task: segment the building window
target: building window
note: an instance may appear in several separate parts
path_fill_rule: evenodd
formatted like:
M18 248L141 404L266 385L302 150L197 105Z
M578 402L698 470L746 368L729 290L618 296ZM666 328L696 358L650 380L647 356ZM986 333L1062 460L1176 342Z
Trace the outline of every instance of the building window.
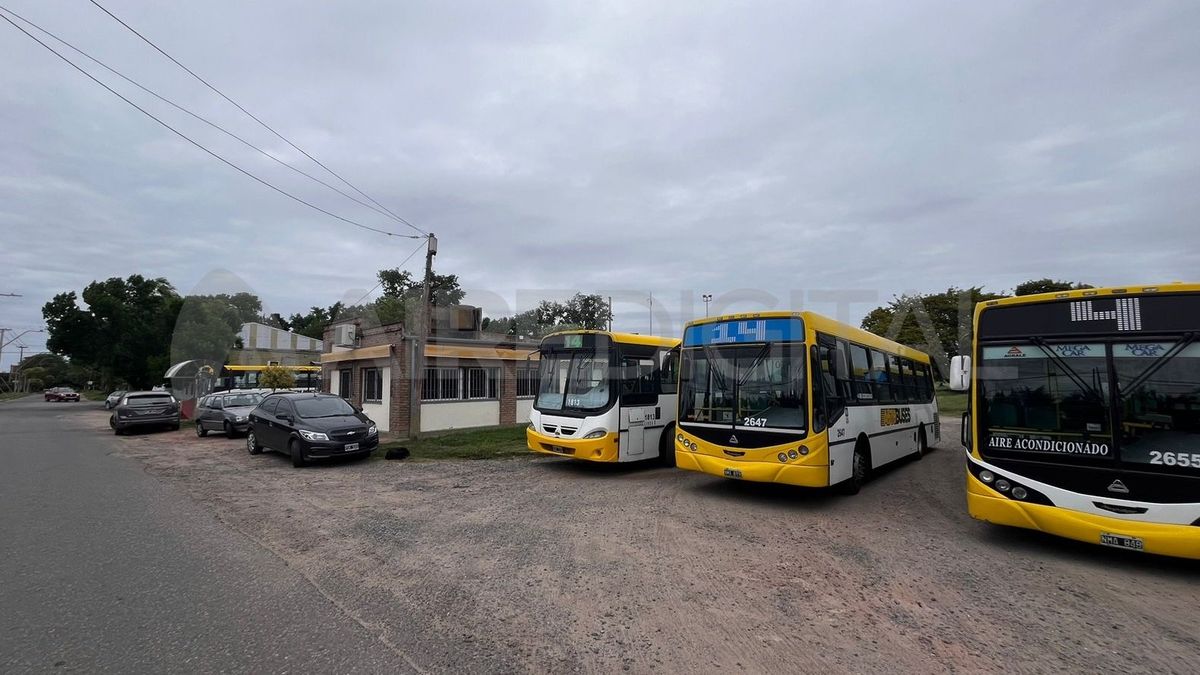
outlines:
M448 368L438 368L427 368L422 393L422 401L480 400L499 399L499 369L478 367Z
M364 368L362 371L362 401L365 403L382 403L382 391L383 385L381 368Z
M535 397L538 391L539 385L538 366L519 366L516 371L516 393L517 397Z

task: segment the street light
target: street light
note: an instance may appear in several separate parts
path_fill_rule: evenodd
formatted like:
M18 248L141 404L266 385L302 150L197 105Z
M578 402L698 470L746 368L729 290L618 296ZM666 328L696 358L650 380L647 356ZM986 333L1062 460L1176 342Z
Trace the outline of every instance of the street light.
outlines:
M705 305L705 316L708 317L709 315L709 305L713 298L713 294L702 294L702 299Z

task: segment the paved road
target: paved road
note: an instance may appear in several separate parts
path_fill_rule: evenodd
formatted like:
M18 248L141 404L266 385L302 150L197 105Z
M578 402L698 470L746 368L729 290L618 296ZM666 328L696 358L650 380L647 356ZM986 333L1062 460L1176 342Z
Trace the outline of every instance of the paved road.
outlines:
M270 552L216 520L214 514L172 486L145 474L139 463L109 455L110 438L63 423L63 418L99 404L47 404L35 398L0 403L0 660L0 673L60 670L135 672L253 671L258 672L411 672L403 656L341 611L299 573Z

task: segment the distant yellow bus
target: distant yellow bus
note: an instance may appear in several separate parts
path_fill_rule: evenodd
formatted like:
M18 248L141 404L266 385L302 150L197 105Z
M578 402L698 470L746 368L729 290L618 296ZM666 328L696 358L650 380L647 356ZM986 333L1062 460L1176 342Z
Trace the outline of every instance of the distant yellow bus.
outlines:
M926 354L811 312L767 312L706 318L686 324L681 349L679 410L675 446L677 467L734 479L814 487L840 485L846 493L856 493L876 468L905 457L920 456L940 435L930 360Z
M527 447L534 452L596 462L629 462L653 459L668 465L675 460L671 442L675 422L678 351L679 339L602 331L566 331L545 337L539 346L539 384L527 431Z
M978 304L974 316L974 341L970 354L951 359L951 388L970 391L969 411L964 415L962 440L967 449L967 503L970 516L987 522L1037 530L1090 543L1173 556L1200 558L1200 340L1200 284L1162 285L1080 290L1001 299Z

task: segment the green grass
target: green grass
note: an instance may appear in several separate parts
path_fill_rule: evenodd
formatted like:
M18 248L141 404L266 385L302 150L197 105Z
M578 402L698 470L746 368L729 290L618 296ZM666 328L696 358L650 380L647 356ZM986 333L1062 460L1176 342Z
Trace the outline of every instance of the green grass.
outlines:
M967 392L960 392L939 388L936 392L939 410L940 414L948 416L959 416L967 410L968 402L968 396Z
M6 392L0 392L0 401L21 398L25 396L29 396L34 393Z
M492 459L510 457L532 457L533 453L527 449L525 437L525 425L512 427L492 428L442 433L436 436L427 436L418 440L402 440L382 443L372 456L383 457L388 449L404 447L409 449L411 458L419 460L474 459Z

